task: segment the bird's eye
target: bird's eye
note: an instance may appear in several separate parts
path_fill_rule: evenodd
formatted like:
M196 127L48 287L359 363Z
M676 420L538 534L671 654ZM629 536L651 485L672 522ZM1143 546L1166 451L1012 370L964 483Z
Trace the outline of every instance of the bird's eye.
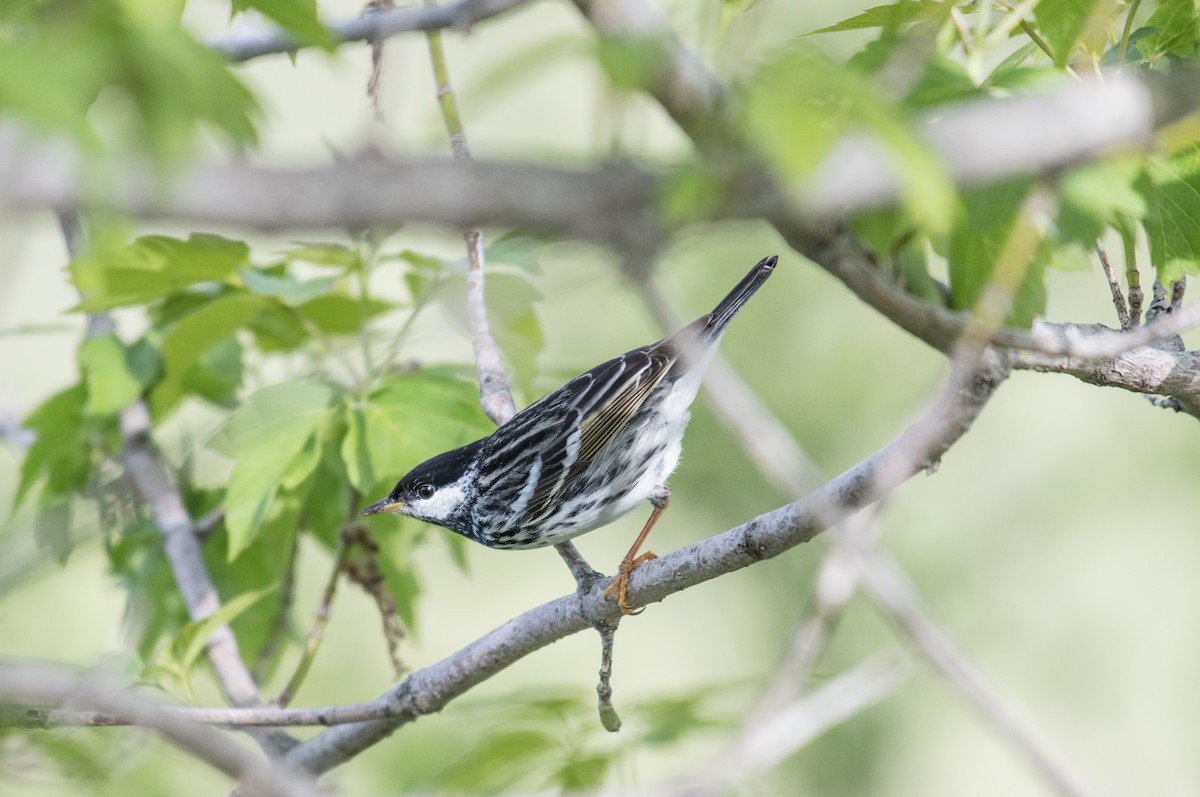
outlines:
M423 483L416 486L415 493L418 498L425 499L432 498L435 492L435 489L433 485L427 483Z

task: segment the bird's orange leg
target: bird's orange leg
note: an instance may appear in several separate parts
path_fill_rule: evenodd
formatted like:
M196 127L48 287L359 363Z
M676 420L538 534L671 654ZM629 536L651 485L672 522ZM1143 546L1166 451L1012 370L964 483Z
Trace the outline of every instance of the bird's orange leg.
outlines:
M669 502L669 492L658 500L652 499L653 511L634 543L621 562L616 576L605 590L605 597L614 599L623 615L639 614L641 610L634 611L628 607L626 600L630 576L635 568L646 562L657 558L655 554L649 551L639 555L638 552L653 527L666 508Z

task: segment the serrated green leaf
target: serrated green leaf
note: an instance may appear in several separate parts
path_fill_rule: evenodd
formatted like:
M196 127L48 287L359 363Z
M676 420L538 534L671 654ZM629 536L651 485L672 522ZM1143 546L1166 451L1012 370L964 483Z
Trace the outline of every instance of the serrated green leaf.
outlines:
M335 396L334 388L326 383L313 380L303 380L268 387L253 394L216 430L206 443L208 447L233 459L249 456L276 445L281 441L294 441L296 451L316 428Z
M371 394L364 406L350 406L347 411L347 432L341 446L342 458L351 484L360 492L366 494L383 484L389 487L413 466L430 457L473 441L490 433L492 428L478 408L477 389L472 383L425 371L390 378Z
M192 622L184 626L176 636L171 645L171 655L177 670L184 679L189 691L192 692L188 679L191 669L215 630L223 625L227 625L268 594L276 590L277 586L273 586L239 595L227 601L211 615L201 620Z
M244 268L237 273L248 290L259 295L277 298L288 305L298 305L329 293L337 282L335 278L329 277L307 280L300 280L289 274L281 276L273 276L255 268Z
M1197 274L1200 263L1200 147L1192 147L1168 158L1152 158L1148 161L1144 177L1138 181L1137 187L1146 200L1147 210L1144 225L1150 247L1150 256L1161 281L1165 283L1176 280L1185 274Z
M1035 12L1039 28L1043 37L1049 45L1052 52L1055 65L1061 68L1069 62L1079 41L1087 35L1090 29L1107 28L1109 17L1106 8L1103 15L1097 14L1099 0L1052 0L1038 5Z
M1152 64L1166 56L1187 56L1193 54L1200 39L1200 20L1193 0L1164 0L1146 22L1144 35L1139 29L1135 43L1142 59Z
M127 348L113 333L87 339L80 345L78 357L89 397L84 413L94 416L112 415L121 412L136 400L154 377L159 367L158 353L147 343Z
M1010 311L1005 322L1011 325L1026 327L1044 310L1045 298L1043 264L1035 257L1043 236L1029 220L1020 217L1020 211L1032 184L1027 180L1011 180L1005 183L969 192L964 198L964 213L952 232L947 253L953 308L967 310L975 310L988 286L996 282L1000 290L1011 294Z
M914 0L910 1L871 7L851 17L829 26L815 30L803 35L808 36L828 33L884 27L893 30L919 17L926 12L938 12L944 4L935 0Z
M213 346L232 335L260 312L269 300L254 294L235 292L221 295L179 318L163 335L160 350L164 368L164 378L151 393L151 408L160 415L172 408L182 396L185 381L192 369Z
M314 437L329 414L329 409L335 398L335 391L329 384L313 381L302 381L274 386L255 393L217 430L207 443L208 447L237 460L229 479L225 502L225 525L228 531L228 555L230 562L249 545L264 519L278 490L285 480L297 485L316 467L320 459L319 452L314 455Z
M70 267L73 282L82 299L78 309L93 312L146 303L204 282L223 281L249 261L249 248L245 243L207 234L192 234L187 241L161 236L146 236L118 249L88 253L73 261Z

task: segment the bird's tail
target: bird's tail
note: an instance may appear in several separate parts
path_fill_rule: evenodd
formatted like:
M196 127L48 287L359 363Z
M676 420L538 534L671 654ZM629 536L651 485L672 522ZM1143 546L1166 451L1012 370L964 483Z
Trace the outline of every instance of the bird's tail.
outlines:
M777 256L770 256L757 263L749 272L715 308L707 317L704 332L709 337L719 337L734 316L738 312L774 271L777 261Z

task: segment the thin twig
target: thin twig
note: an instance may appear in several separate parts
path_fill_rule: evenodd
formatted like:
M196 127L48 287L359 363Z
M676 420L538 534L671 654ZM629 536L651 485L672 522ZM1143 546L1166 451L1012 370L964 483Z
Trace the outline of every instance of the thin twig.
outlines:
M292 676L280 694L272 701L272 705L283 707L288 706L305 678L320 646L329 618L338 583L347 562L349 550L352 544L345 533L339 533L338 538L338 545L332 568L311 626L306 636L301 657Z
M706 778L706 784L713 794L727 794L728 784L736 785L767 772L830 730L893 694L908 678L911 668L902 656L891 653L877 656L840 675L825 685L793 701L777 706L777 710L767 722L754 727L754 732L724 754L718 770L720 779Z
M1128 330L1133 328L1134 324L1131 319L1129 311L1116 274L1108 257L1106 249L1101 242L1097 241L1095 249L1110 288L1113 303L1122 330Z
M470 228L463 232L469 267L467 281L467 306L472 342L479 379L481 407L494 423L501 426L515 414L515 408L498 348L490 332L485 301L484 278L485 261L482 231L478 228ZM449 138L453 157L456 162L469 162L471 158L467 140L450 77L440 31L428 31L427 38L434 73L438 103Z
M480 390L480 404L485 414L499 426L506 422L517 412L499 351L489 327L484 280L485 260L482 231L476 227L463 232L468 258L467 293L467 312ZM455 161L469 163L472 159L450 77L440 31L429 31L427 36L437 89L437 97ZM601 680L597 687L600 698L600 719L605 728L614 731L620 728L620 720L611 703L611 688L609 684L613 644L617 623L595 625L602 644ZM572 542L566 541L554 546L570 569L580 592L591 586L595 571L585 562Z
M1129 5L1121 36L1118 59L1118 66L1123 68L1126 62L1129 41L1131 32L1135 17L1140 5L1141 0L1133 0Z

